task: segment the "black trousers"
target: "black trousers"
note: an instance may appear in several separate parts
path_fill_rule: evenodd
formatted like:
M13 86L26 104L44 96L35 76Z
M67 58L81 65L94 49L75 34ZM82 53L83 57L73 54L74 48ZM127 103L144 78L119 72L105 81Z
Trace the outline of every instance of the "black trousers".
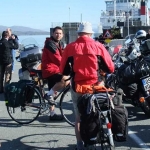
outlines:
M61 81L63 76L64 75L59 74L55 74L47 78L48 84L48 89L50 90L56 83Z
M2 93L4 89L4 85L5 86L10 83L11 78L12 74L12 65L0 65L0 93Z

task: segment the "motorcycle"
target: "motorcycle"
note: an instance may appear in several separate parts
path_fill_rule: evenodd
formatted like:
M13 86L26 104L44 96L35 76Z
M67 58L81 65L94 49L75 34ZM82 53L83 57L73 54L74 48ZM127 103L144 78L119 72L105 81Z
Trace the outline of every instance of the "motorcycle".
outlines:
M131 102L134 106L142 107L141 108L145 114L149 117L150 117L150 49L148 52L148 46L144 46L146 45L150 45L150 41L145 42L144 40L143 43L145 44L139 44L136 38L131 39L133 40L129 40L125 43L129 46L126 47L129 49L123 51L118 54L115 60L115 73L111 75L109 75L106 83L110 85L115 89L119 87L123 88L124 85L128 87L127 89L127 93L130 89L128 88L132 88L135 93L133 97L128 97L128 96L124 90L124 98L127 102ZM143 53L145 48L147 51L147 53Z
M22 41L19 47L19 56L17 57L16 58L17 61L21 63L21 67L18 71L18 75L20 80L30 80L31 78L31 73L32 72L28 71L32 69L41 70L41 62L42 54L42 50L40 49L38 44L34 38L27 38L23 40Z

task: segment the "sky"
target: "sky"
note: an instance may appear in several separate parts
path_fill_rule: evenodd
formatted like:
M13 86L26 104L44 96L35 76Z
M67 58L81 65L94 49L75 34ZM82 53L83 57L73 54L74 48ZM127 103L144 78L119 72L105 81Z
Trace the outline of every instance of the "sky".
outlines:
M54 26L59 25L63 22L76 22L87 21L91 22L93 26L97 26L100 22L101 11L106 9L105 1L103 0L0 0L1 4L0 5L0 25L6 26L10 27L15 25L29 27L42 30L49 31L49 28Z
M95 25L100 23L100 20L101 10L105 10L105 4L104 0L0 0L1 1L0 8L0 25L6 26L10 27L16 25L30 27L32 28L45 30L49 31L49 28L53 26L58 25L63 22L75 22L88 21Z

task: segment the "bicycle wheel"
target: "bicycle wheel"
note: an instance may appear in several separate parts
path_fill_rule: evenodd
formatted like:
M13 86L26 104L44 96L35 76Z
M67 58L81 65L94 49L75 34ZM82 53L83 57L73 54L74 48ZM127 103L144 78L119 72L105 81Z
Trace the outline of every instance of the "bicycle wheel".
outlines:
M69 85L62 94L60 99L60 103L59 105L61 113L62 114L64 118L67 123L74 127L75 125L75 116L74 112L73 103L72 101L70 88Z
M114 143L112 146L110 143L110 138L107 134L104 128L102 126L99 133L99 135L101 147L102 150L115 150L115 148ZM112 139L113 141L113 136Z
M28 124L32 122L39 116L41 108L41 97L39 92L37 88L32 88L34 87L29 86L30 90L27 92L28 96L26 95L26 99L25 103L21 106L14 108L7 106L7 110L10 117L16 122L20 124ZM31 100L27 99L27 96L29 99L28 95L29 97L30 95L30 99ZM32 92L32 96L31 98L31 94Z

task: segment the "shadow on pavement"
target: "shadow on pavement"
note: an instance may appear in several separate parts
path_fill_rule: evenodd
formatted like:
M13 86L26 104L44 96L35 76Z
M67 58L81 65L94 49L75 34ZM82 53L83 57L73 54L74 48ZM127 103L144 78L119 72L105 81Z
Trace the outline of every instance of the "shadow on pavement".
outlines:
M134 121L145 120L149 119L142 110L141 108L132 106L126 106L126 107L128 111L128 117L129 121Z
M1 144L1 148L0 149L5 150L14 150L14 147L17 150L55 150L53 149L58 150L73 150L75 149L75 145L72 144L71 146L69 143L67 147L63 147L63 144L61 147L60 144L61 140L57 140L53 139L54 140L49 140L49 138L45 137L49 134L34 134L32 135L28 135L20 137L21 138L14 139L11 141L6 140L8 139L2 139L0 140ZM59 135L65 136L69 136L71 135L69 134L53 133L49 133L51 134L52 134L52 135L57 137ZM75 136L73 135L72 135L71 136Z

